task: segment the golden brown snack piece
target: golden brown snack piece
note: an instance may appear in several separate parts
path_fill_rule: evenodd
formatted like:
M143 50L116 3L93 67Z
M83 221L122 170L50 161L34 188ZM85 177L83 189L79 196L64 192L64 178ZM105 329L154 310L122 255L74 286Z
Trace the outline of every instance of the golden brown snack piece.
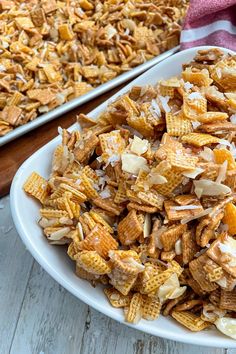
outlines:
M143 300L142 299L142 295L139 293L135 293L132 298L128 308L125 309L125 320L130 323L136 323L141 319L142 315L142 304Z
M174 225L169 228L161 234L160 239L162 244L165 251L171 251L173 248L176 242L183 234L186 230L187 229L187 225L180 224L178 225Z
M200 247L197 245L195 237L195 233L194 230L188 230L182 234L182 246L183 262L184 264L188 264L194 257L195 254L199 251Z
M106 288L105 287L104 292L106 295L112 306L118 308L122 307L121 308L129 306L132 296L131 294L127 295L124 295L122 294L117 290L113 288Z
M124 295L127 295L133 286L137 278L138 274L144 270L144 266L141 263L138 254L134 251L128 250L130 251L123 251L119 250L117 251L113 251L109 252L110 261L111 265L112 271L109 275L111 285L120 292Z
M221 309L229 310L234 311L235 311L236 307L236 290L230 291L226 291L228 290L221 289L220 301L219 305Z
M153 298L148 296L143 295L142 298L142 318L143 318L150 321L157 319L159 317L161 309L161 305L162 306L158 299Z
M37 199L43 204L48 196L49 188L49 186L47 180L46 180L35 172L33 172L28 178L23 187L26 193L27 193L30 195L31 195Z
M110 273L111 270L107 262L95 251L82 251L77 254L75 258L77 265L85 270L90 273L99 275L106 274Z
M138 221L137 214L135 210L131 210L127 216L118 224L118 235L119 239L123 245L129 245L132 243L142 234L143 230L142 224Z
M194 260L192 260L189 264L189 268L191 273L193 277L197 282L203 291L210 292L215 290L218 286L217 284L209 282L209 280L207 274L208 274L205 270L204 266L210 265L213 263L215 264L205 253L200 256ZM217 268L217 263L216 266Z
M192 331L197 332L202 330L210 326L212 324L210 323L205 321L196 315L188 311L181 311L179 312L174 310L173 312L172 310L171 316L181 324L186 327Z
M117 249L118 245L117 241L113 238L105 228L99 224L96 224L92 230L89 233L85 239L79 242L78 246L80 250L86 250L97 251L101 256L105 258L107 257L110 250Z
M236 240L226 234L221 234L217 239L217 240L212 243L211 246L207 252L208 256L218 264L228 273L234 277L236 277L236 267L235 262L236 258L235 253L235 246Z

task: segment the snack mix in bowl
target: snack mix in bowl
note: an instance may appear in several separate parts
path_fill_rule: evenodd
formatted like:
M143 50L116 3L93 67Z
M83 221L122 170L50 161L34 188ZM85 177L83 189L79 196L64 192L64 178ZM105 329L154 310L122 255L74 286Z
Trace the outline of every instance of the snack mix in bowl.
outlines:
M24 186L25 192L39 200L41 204L39 224L50 244L68 245L68 256L75 261L77 275L95 285L100 282L104 288L104 292L112 306L124 309L125 321L136 324L140 319L155 320L160 314L172 316L175 320L192 331L200 331L214 324L222 332L236 340L236 204L235 188L236 184L236 92L236 58L215 48L207 51L199 51L193 61L184 65L180 76L158 82L156 86L135 87L111 103L96 122L82 114L77 118L83 132L61 130L62 143L55 150L49 180L44 179L35 172L29 177Z

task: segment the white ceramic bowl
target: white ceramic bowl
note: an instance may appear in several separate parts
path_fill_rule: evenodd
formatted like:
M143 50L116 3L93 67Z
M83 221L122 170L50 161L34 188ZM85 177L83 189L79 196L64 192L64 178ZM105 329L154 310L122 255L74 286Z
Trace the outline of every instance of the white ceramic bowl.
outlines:
M27 196L22 189L22 187L27 177L34 171L47 178L50 172L53 151L60 141L60 136L50 142L35 153L20 167L14 178L11 189L11 207L14 223L21 238L27 248L40 265L59 283L70 292L83 301L97 310L116 320L125 324L122 310L111 307L102 291L101 287L92 288L89 283L77 277L74 272L74 265L67 255L63 247L49 245L37 223L39 216L39 205L34 199ZM150 321L142 320L136 325L129 325L135 328L151 334L165 338L192 344L229 348L236 348L236 342L213 329L196 333L191 332L181 326L171 318L161 316L155 321ZM172 76L179 75L181 71L182 64L191 61L199 49L206 49L210 47L198 47L178 53L158 64L140 76L120 91L109 100L110 101L127 91L134 85L154 84L161 79L166 79ZM88 116L95 118L105 109L107 102L104 103L91 112ZM79 128L75 123L70 129ZM227 52L231 51L223 49Z

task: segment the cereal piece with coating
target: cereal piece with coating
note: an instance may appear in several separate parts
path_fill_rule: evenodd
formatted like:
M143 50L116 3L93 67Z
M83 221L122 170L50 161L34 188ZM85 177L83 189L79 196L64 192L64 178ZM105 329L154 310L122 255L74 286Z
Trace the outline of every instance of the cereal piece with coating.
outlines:
M187 231L183 233L182 238L182 244L181 242L182 249L183 263L186 264L187 264L193 260L195 254L199 251L200 247L197 245L195 237L195 233L191 230L187 230Z
M83 173L81 177L81 185L82 185L84 189L84 193L87 197L89 199L94 199L98 197L99 195L94 185L96 185L93 180L88 177L87 176L87 175Z
M185 118L180 114L173 115L172 113L166 113L166 124L167 132L170 136L174 136L178 137L192 132L193 130L193 128L191 120Z
M108 252L111 250L117 249L118 245L117 241L116 241L104 227L99 224L97 224L89 233L84 240L83 240L78 243L78 248L81 250L96 251L101 257L106 258L108 257Z
M80 267L77 263L76 265L76 269L75 272L78 277L86 280L92 282L92 284L97 281L98 281L100 276L98 275L87 272L84 268Z
M119 239L123 245L129 245L135 242L135 241L143 232L143 228L137 217L137 213L136 210L131 210L126 217L122 219L118 225L118 235Z
M185 154L182 151L178 152L179 151L175 152L169 151L167 154L167 162L169 162L171 166L181 171L188 170L194 170L198 161L198 157Z
M96 135L92 135L90 136L89 136L84 139L82 139L77 143L75 148L73 152L76 160L79 162L83 163L84 162L92 155L95 149L99 143L99 140L97 136Z
M193 277L197 282L203 291L210 292L217 289L218 285L210 282L207 275L208 273L205 271L204 266L208 265L215 264L208 256L205 252L197 258L193 260L189 263L189 268L191 273ZM217 268L217 263L216 266Z
M178 224L176 225L170 226L168 229L161 234L160 239L164 249L164 251L171 251L174 247L176 242L183 234L186 230L187 229L187 225L185 224Z
M107 274L111 272L111 269L108 263L95 251L83 251L78 253L75 257L75 258L77 265L85 270L90 273L98 275Z
M201 204L196 198L192 198L193 202L189 205L179 205L173 201L171 200L165 200L164 203L165 210L167 214L168 219L172 221L176 221L179 220L196 215L204 210Z
M204 247L207 245L210 240L215 238L215 232L217 229L224 215L224 209L225 205L226 205L232 201L232 196L226 198L214 207L210 213L201 219L201 220L197 226L196 231L196 241L199 246Z
M220 142L220 139L214 136L208 134L198 133L190 133L181 137L182 142L185 143L199 147L211 144L216 144Z
M144 267L141 263L138 255L135 251L129 250L126 251L120 250L116 251L110 251L109 254L112 271L109 275L111 285L121 293L124 295L128 294L134 285L136 280L139 273L143 272Z
M150 297L145 295L143 295L142 300L143 298L142 305L142 318L146 319L147 320L152 321L158 318L160 314L161 308L162 306L159 300L155 298Z
M19 120L22 114L22 110L21 108L14 105L10 105L12 106L5 106L1 113L1 118L5 121L9 123L14 126L20 125L18 124Z
M157 167L157 172L159 172L161 176L162 176L166 178L167 182L159 185L154 185L153 188L159 193L165 196L169 196L177 186L181 184L183 178L182 174L173 167L171 166L169 162L165 161L162 161Z
M128 308L125 309L125 320L130 323L138 323L142 316L142 304L143 300L142 299L142 295L139 293L135 293L132 298Z
M191 83L198 86L198 87L205 86L210 86L210 85L213 81L209 76L209 72L206 70L199 71L195 72L192 71L187 68L186 70L182 72L182 76L183 80Z
M228 273L234 277L236 277L236 258L235 254L236 244L236 240L226 234L221 234L217 239L217 240L212 243L210 247L207 251L207 255L214 261L219 265Z
M171 316L178 322L192 331L197 332L202 330L210 326L212 324L209 322L207 322L201 319L202 318L194 314L189 311L179 311L179 312L174 310L173 312L172 310Z
M102 152L102 157L105 162L109 162L110 160L112 163L112 158L118 156L120 156L123 152L125 148L125 141L118 130L116 130L109 133L99 135L99 139Z
M157 208L157 209L162 210L163 206L164 197L161 195L153 189L152 189L148 191L142 191L138 192L137 197L146 205L150 205Z
M116 308L119 308L128 307L132 298L132 296L131 294L125 295L122 294L117 290L111 287L112 288L106 288L105 287L104 292L112 306Z
M226 289L221 289L220 299L220 303L219 305L221 309L223 309L231 311L235 311L236 307L236 289L235 289L231 291L225 290Z
M25 192L31 196L32 196L37 199L43 204L48 196L49 196L49 186L47 180L46 180L38 174L35 172L33 172L28 178L24 184L23 188Z
M207 112L207 102L206 98L202 96L199 92L194 92L190 94L184 94L183 99L183 112L186 118L197 120L197 118L199 114L203 114Z

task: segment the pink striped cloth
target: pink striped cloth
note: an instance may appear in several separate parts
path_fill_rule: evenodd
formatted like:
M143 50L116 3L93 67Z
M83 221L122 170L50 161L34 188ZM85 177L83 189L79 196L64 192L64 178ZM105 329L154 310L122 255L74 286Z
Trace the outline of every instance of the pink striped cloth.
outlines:
M236 51L236 0L190 0L190 4L185 21L181 35L181 49L187 49L195 46L208 45L213 45L225 47Z

